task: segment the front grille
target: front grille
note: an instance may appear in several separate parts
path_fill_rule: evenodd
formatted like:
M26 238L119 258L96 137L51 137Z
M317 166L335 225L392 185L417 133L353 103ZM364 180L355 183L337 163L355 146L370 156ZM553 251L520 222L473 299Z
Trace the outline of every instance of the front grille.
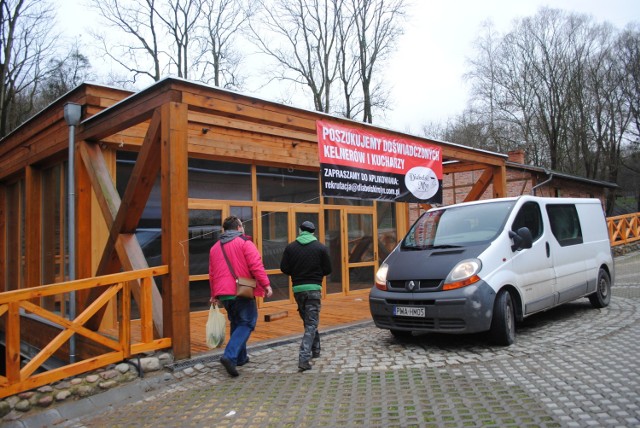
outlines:
M420 280L413 280L416 286L414 291L418 291L422 290L427 291L435 291L440 288L443 281L442 279L422 279ZM396 290L401 291L399 290L408 291L406 286L411 280L396 280L392 281L388 281L388 285L389 289Z
M373 319L378 327L391 329L402 328L418 330L443 331L463 331L466 327L466 322L462 319L447 319L425 318L405 318L376 315Z

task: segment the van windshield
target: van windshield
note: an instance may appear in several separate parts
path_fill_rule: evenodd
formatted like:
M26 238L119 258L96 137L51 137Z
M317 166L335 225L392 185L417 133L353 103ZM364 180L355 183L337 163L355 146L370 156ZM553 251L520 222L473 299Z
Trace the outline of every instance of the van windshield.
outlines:
M425 213L415 222L402 242L402 249L409 249L452 248L487 242L492 240L502 231L507 218L516 201L505 201L446 208Z

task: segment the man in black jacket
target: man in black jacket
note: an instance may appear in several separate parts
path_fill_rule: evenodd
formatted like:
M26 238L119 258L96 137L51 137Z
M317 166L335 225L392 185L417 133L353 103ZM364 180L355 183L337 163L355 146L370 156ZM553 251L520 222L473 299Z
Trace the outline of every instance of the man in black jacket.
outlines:
M291 276L294 294L298 307L299 314L304 324L304 333L300 347L298 368L302 371L311 369L310 359L320 357L320 340L318 331L319 317L321 302L323 277L331 273L331 264L327 248L314 237L315 227L311 221L304 221L299 228L299 236L285 248L280 267L284 274Z

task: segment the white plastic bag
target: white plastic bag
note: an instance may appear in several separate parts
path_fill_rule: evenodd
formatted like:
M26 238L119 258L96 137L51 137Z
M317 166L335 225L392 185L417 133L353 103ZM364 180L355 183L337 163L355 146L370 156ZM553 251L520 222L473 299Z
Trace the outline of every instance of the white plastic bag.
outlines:
M223 345L225 341L226 329L226 319L217 306L212 304L209 311L208 319L206 325L206 340L207 346L211 349L219 347Z

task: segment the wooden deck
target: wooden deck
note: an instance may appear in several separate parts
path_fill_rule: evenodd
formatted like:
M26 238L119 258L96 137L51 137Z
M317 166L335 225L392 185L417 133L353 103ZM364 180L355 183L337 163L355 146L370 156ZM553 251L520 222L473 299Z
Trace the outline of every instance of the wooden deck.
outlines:
M254 344L275 339L299 335L303 334L303 324L297 312L297 307L295 303L289 304L275 305L259 309L258 323L249 340L249 344ZM347 296L329 296L323 300L320 316L320 331L327 328L348 324L360 321L371 320L368 300L369 290L354 292ZM211 350L206 346L205 335L205 326L209 311L191 312L190 328L191 336L191 351L193 355ZM265 315L271 315L281 313L287 311L287 316L270 322L265 322ZM227 321L227 340L229 336L229 326Z

